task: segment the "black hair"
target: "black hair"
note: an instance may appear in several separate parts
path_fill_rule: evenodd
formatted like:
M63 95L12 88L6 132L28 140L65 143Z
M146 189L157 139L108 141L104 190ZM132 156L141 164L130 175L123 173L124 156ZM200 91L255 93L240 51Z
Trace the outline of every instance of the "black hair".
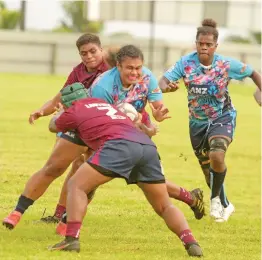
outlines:
M125 45L117 52L116 57L116 61L120 63L127 57L134 58L139 58L143 61L144 61L144 57L142 51L137 47L133 45Z
M92 43L98 45L96 46L101 47L101 42L98 36L97 36L93 34L87 33L82 35L81 35L76 42L76 45L78 49L79 50L81 46L85 45L86 44Z
M196 38L197 40L200 34L206 35L211 34L214 36L214 40L216 41L218 40L218 36L219 34L217 28L216 30L217 25L216 21L215 21L212 19L204 19L202 22L202 27L198 27L197 30Z

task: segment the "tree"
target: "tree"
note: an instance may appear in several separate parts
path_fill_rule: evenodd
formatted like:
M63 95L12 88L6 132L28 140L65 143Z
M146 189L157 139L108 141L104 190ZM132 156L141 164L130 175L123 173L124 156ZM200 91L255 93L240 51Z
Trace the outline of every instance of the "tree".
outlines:
M255 39L257 43L261 45L261 42L262 36L261 32L252 32L252 34Z
M93 21L88 21L87 16L87 1L64 1L63 3L62 1L62 6L66 15L66 19L61 20L61 26L60 26L53 31L68 32L85 32L96 33L100 32L103 28L103 23L100 21L95 22Z
M20 12L18 11L8 10L6 7L5 3L2 1L0 1L0 28L3 29L13 29L17 28L18 25L20 20Z

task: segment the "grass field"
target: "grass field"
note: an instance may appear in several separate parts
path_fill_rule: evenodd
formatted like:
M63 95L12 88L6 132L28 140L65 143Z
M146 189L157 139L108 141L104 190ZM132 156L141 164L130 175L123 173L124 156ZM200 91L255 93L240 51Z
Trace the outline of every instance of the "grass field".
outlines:
M64 177L64 175L52 185L47 192L24 216L21 222L14 231L9 231L0 225L0 259L6 260L17 259L46 259L53 260L57 259L128 260L138 259L143 260L177 260L188 259L186 253L177 237L168 230L161 219L155 215L143 196L142 192L135 186L126 186L124 181L116 180L100 188L93 203L91 204L81 232L82 250L80 254L68 254L64 252L50 252L45 248L61 240L54 232L55 226L34 222L41 217L45 207L48 215L53 213ZM235 140L230 147L227 156L228 174L226 180L226 185L229 198L236 207L236 212L227 223L213 223L208 216L200 221L195 220L192 213L187 206L179 202L173 201L184 212L195 235L203 249L206 260L260 260L260 187L261 183L260 168L260 110L254 101L252 95L254 88L241 85L232 85L230 88L233 101L238 110L237 128ZM39 119L34 126L29 125L27 120L30 112L36 109L44 102L58 92L64 81L64 77L38 76L32 76L0 74L0 198L0 219L2 220L14 207L27 179L44 164L54 144L55 136L48 132L47 126L48 118ZM167 178L190 190L198 186L204 190L207 209L209 209L209 191L206 186L200 169L191 149L188 133L186 91L182 88L176 93L164 96L165 101L171 112L172 119L161 124L160 129L160 134L154 139L158 145L163 161Z

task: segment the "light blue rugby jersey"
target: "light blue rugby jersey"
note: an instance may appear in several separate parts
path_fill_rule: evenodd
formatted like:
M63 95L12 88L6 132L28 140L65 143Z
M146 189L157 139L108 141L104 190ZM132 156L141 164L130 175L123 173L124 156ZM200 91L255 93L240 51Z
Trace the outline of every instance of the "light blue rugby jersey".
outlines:
M138 112L142 111L146 105L147 101L152 102L158 101L162 100L162 92L158 85L157 79L149 69L143 66L141 80L136 84L127 89L124 89L121 82L119 72L117 67L105 72L98 77L94 82L89 91L89 96L96 98L100 98L106 101L111 104L117 104L125 102L132 104Z
M218 54L214 54L214 59L211 68L207 69L202 67L198 58L197 52L196 51L183 57L164 74L164 77L171 81L176 81L183 77L183 79L188 92L189 119L195 121L206 121L214 119L220 116L224 113L235 111L228 92L228 85L231 79L240 80L252 75L253 70L250 66L230 57L225 57Z

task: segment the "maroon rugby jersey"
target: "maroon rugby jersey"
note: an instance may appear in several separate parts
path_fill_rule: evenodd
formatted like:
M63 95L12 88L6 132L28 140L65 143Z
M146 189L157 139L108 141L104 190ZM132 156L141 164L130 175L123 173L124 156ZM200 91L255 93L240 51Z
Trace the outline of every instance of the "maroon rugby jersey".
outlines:
M76 82L80 82L81 83L88 89L92 84L95 79L104 72L108 70L109 68L107 64L103 62L100 65L94 72L87 72L84 64L82 62L76 66L70 74L67 79L63 87L65 87Z
M80 138L85 142L87 146L96 151L102 144L108 140L122 139L144 144L155 145L148 136L134 127L133 123L125 114L121 112L113 105L107 103L103 100L94 98L85 98L77 101L58 118L55 123L58 131L64 132L72 130L76 130Z

